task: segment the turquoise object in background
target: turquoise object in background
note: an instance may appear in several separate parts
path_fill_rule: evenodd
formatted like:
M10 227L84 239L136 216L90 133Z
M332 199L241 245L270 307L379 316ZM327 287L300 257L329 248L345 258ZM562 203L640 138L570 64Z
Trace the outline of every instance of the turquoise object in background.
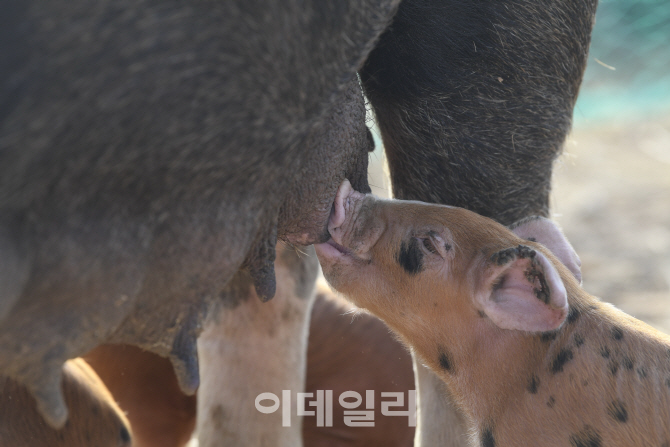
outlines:
M598 8L588 63L579 97L574 112L574 127L583 127L609 121L642 119L670 113L670 0L601 0Z

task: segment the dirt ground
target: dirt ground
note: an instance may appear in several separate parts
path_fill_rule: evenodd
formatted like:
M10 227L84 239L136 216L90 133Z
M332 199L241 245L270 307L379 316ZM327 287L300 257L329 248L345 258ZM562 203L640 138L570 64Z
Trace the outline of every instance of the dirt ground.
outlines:
M552 197L552 216L561 226L581 258L584 288L590 293L665 332L670 334L670 115L649 121L634 121L576 128L568 138L563 154L555 164ZM382 152L378 150L371 156L370 183L374 194L388 197L388 181L384 173Z
M670 334L670 115L651 120L595 126L573 130L566 143L564 153L555 165L552 204L553 218L559 222L582 260L583 283L585 290L665 332Z

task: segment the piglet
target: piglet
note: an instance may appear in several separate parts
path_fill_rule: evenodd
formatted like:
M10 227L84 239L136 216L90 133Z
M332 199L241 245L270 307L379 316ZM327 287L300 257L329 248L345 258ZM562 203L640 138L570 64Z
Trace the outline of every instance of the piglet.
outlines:
M580 260L555 223L543 218L527 219L509 229L492 220L460 208L414 202L385 200L355 192L345 181L339 189L329 223L330 241L315 247L327 281L357 305L382 319L428 368L432 369L444 382L467 419L471 434L470 445L487 447L552 446L668 446L670 442L670 337L586 293L581 287Z

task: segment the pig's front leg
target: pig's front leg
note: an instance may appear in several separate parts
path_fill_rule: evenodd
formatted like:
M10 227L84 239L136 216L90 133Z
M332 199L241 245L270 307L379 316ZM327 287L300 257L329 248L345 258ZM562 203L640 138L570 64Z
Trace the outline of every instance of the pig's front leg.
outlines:
M239 447L298 447L302 445L302 422L296 415L296 392L304 392L308 328L318 264L312 248L307 249L307 254L299 254L291 248L284 247L278 250L275 266L277 278L277 294L269 302L263 303L256 297L250 278L240 271L222 296L221 308L213 313L198 341L201 381L198 393L197 424L196 433L200 447L222 446ZM273 393L280 401L280 407L273 413L265 414L256 409L256 398L262 393ZM290 390L291 406L290 425L282 427L284 405L290 404L283 399L283 390ZM266 400L260 402L263 407L271 407L274 402Z
M460 0L405 0L401 4L392 24L382 36L360 72L362 85L376 115L388 159L394 195L398 199L418 200L464 207L509 225L527 215L548 215L551 169L570 127L572 113L585 65L597 0L560 0L540 5L533 0L501 0L493 2L468 2ZM446 400L441 412L424 406L429 400L420 403L422 418L419 439L448 439L440 433L425 433L445 430L444 419L450 410ZM420 375L418 388L426 390L432 385L423 383ZM424 445L442 445L432 442Z

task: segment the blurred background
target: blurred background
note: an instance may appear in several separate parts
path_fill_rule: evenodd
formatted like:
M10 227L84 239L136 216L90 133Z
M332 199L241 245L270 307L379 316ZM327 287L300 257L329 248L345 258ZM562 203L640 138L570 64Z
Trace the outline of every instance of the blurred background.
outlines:
M574 114L573 130L566 141L563 154L555 165L552 197L552 217L559 223L581 257L584 286L588 292L614 304L626 312L670 334L670 0L600 0L586 72ZM388 196L389 186L378 134L374 132L378 147L371 157L370 178L373 194Z

